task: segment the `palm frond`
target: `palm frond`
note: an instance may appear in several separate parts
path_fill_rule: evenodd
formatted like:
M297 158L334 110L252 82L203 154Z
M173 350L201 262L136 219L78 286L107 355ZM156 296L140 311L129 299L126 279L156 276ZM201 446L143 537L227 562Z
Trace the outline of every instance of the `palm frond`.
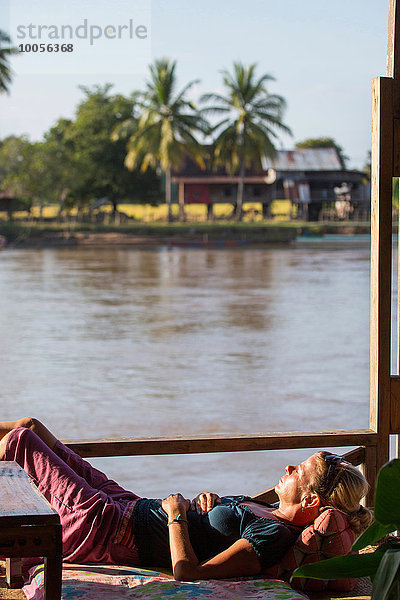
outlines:
M130 138L127 147L126 165L130 168L134 168L140 165L142 170L159 165L164 172L174 168L178 168L189 154L204 168L204 151L196 136L200 133L208 133L210 127L207 119L195 107L194 103L186 98L188 90L199 81L193 80L186 84L181 90L176 93L176 62L165 59L157 59L150 67L150 76L144 94L138 100L140 113L136 128Z
M18 53L18 49L11 46L11 41L10 37L7 33L0 29L0 93L4 92L8 93L13 74L9 62L9 58L13 55Z
M113 131L111 135L112 141L117 141L121 139L125 139L132 136L135 131L136 131L137 127L137 123L134 119L130 118L125 120L117 125Z
M274 142L279 138L278 133L283 132L291 135L291 129L283 122L282 118L286 104L282 96L274 94L269 94L265 83L275 80L273 76L266 74L256 77L256 63L247 66L239 62L234 62L232 72L223 69L222 74L223 83L226 93L225 97L219 94L207 94L201 99L209 105L203 108L204 114L228 115L209 130L215 137L214 142L213 163L219 165L223 164L229 172L234 172L242 165L250 166L260 162L260 157L264 154L271 156L276 152Z
M200 102L202 103L211 102L211 101L215 102L219 102L219 103L228 107L230 106L230 103L228 99L223 96L219 94L213 93L209 93L207 94L203 94L200 98Z
M188 84L187 83L184 87L174 100L173 105L176 105L180 103L184 98L184 97L188 91L190 89L195 85L199 83L201 81L198 79L190 81Z

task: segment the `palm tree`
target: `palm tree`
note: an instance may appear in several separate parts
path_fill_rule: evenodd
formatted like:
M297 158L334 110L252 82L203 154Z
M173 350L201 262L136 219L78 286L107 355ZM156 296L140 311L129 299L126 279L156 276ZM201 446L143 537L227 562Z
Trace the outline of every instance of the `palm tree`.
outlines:
M168 220L172 220L171 203L171 169L180 167L185 158L189 155L203 168L203 149L195 136L198 132L206 132L209 128L208 122L198 113L194 104L185 98L187 92L197 81L191 81L180 92L176 93L176 62L164 58L156 61L150 67L150 79L147 83L146 90L138 102L140 114L135 124L135 118L131 118L131 126L135 128L129 139L127 146L128 151L125 161L126 166L132 170L140 164L142 171L146 171L148 167L161 168L165 175L165 197L168 208ZM129 130L129 123L125 122L114 134L115 139Z
M284 100L281 96L269 94L265 84L275 79L266 73L257 79L255 74L256 64L248 66L238 63L234 63L233 75L226 70L222 71L224 88L227 92L226 96L218 94L205 94L200 100L205 103L213 103L213 105L202 109L205 114L211 113L223 115L223 119L214 126L213 131L217 136L213 145L214 166L224 165L231 175L239 171L239 181L237 191L236 216L237 220L241 220L243 203L245 170L260 164L262 156L274 157L276 150L273 140L278 139L277 130L291 134L290 130L282 121L282 116L286 105Z
M19 51L17 49L10 46L11 40L9 36L2 30L0 30L0 93L9 92L9 84L11 83L12 75L11 69L9 65L9 57L13 54L17 53Z

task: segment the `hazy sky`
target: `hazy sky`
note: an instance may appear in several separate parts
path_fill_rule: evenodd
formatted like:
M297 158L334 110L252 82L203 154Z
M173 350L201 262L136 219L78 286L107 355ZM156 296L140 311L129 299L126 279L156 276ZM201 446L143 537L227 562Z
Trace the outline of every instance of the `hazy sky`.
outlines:
M0 96L0 138L13 134L26 134L35 141L60 117L72 117L76 106L83 96L78 86L112 82L115 92L127 94L144 86L148 61L164 56L176 59L180 86L193 79L202 80L191 92L195 99L203 92L222 91L220 69L230 67L235 60L258 64L258 74L269 73L277 79L269 85L270 92L284 95L288 105L284 120L292 129L294 138L282 137L282 147L291 147L297 141L308 137L333 136L350 157L350 167L363 167L370 145L371 113L371 82L373 77L385 75L388 0L246 0L202 0L198 2L178 0L56 0L0 0L0 28L12 33L14 43L73 42L74 50L71 54L27 53L13 57L12 66L15 74L10 94ZM85 19L88 30L91 25L96 36L102 28L101 39L57 39L57 30L42 29L42 40L37 39L38 28L28 31L28 24L56 25L67 24L74 28L81 25L81 38L84 34ZM147 26L147 38L142 28L135 34L137 25ZM104 26L110 26L108 40L104 32ZM28 34L37 38L28 40Z

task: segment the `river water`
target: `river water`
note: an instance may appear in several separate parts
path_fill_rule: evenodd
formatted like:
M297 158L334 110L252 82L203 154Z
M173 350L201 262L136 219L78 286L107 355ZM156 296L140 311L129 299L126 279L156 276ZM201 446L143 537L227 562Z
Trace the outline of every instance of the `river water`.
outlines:
M0 395L2 420L33 414L48 424L61 439L81 438L258 432L368 427L369 403L369 240L361 237L319 241L298 241L292 246L260 249L166 249L153 250L123 249L6 249L0 253ZM274 483L282 475L282 465L308 456L308 451L276 451L272 452L159 457L96 458L93 463L137 493L151 497L179 491L189 496L207 488L220 493L254 493Z

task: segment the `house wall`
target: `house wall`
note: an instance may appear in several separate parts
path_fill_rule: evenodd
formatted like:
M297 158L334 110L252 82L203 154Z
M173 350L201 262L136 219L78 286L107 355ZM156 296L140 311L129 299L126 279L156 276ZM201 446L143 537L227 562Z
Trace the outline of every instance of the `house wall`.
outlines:
M198 203L208 204L236 202L237 184L191 184L187 183L185 186L185 204ZM264 184L246 184L244 191L244 202L253 202L270 203L274 196L273 191L275 186Z

